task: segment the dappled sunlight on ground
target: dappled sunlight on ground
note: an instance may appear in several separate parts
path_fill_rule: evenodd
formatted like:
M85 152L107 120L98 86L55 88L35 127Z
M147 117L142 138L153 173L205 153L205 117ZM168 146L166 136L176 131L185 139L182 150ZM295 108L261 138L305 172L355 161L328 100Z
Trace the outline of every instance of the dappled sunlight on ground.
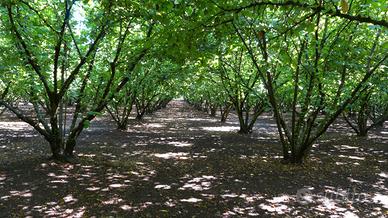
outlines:
M267 198L266 203L261 203L259 206L260 208L269 212L270 213L274 214L281 215L291 212L292 208L290 206L286 206L289 202L294 200L295 199L287 195L282 195L282 196L271 198L273 199L268 199Z
M383 195L377 192L372 194L369 192L363 192L355 187L346 189L338 188L331 186L325 186L320 192L312 187L300 189L297 194L297 203L303 206L307 206L316 212L317 215L337 215L347 217L360 217L356 215L366 211L359 210L359 206L367 204L370 205L375 205L371 210L372 215L375 216L386 214L386 209L384 213L384 211L381 207L386 207L387 199L388 195Z
M190 158L188 157L189 153L181 152L169 152L167 153L160 153L150 154L152 155L159 158L168 159L182 160L186 160Z
M184 199L180 199L180 202L182 202L195 203L200 202L204 200L196 198L190 197L192 198Z
M173 142L169 142L166 144L171 145L175 147L190 147L194 144L190 143L184 142L179 142L171 141Z
M5 180L7 179L7 177L5 173L1 173L0 171L0 185L3 185Z
M379 204L383 205L381 206L383 207L387 209L388 209L388 194L384 194L376 193L373 198L373 202Z
M22 140L27 140L38 136L37 132L35 132L31 126L26 123L18 121L18 122L11 121L1 122L0 120L0 162L1 160L1 154L7 152L5 151L9 149L16 150L23 149L23 147L21 146L14 147L10 148L8 145L14 141L24 139Z
M71 217L80 218L84 216L86 207L74 208L76 209L70 208L66 208L68 209L63 208L55 202L49 202L44 205L39 205L32 207L32 210L35 211L39 212L45 216L52 217ZM31 213L27 212L25 214L25 215L29 215ZM27 211L27 208L24 208L24 210Z
M24 122L19 121L17 122L8 121L6 122L0 122L0 128L2 129L6 129L10 131L18 131L22 132L23 131L32 129L32 127L28 124Z
M290 166L281 164L281 147L278 142L276 128L271 116L266 115L259 118L252 134L248 135L237 134L238 124L235 117L223 124L218 122L218 118L211 118L184 105L180 108L166 108L140 122L136 121L127 131L116 131L115 126L104 118L99 118L88 131L82 134L77 147L78 164L60 164L46 160L48 145L30 129L18 129L8 136L10 130L4 127L11 124L0 123L0 214L4 217L20 216L43 217L81 217L102 216L125 217L129 216L146 217L160 216L165 217L190 217L194 215L206 217L262 217L281 216L296 217L364 217L369 216L384 217L388 212L387 163L388 148L385 143L388 138L386 129L371 133L384 138L365 139L342 134L346 127L334 128L314 145L309 161L304 166Z
M214 132L235 132L239 130L239 127L231 126L222 126L218 127L201 127L202 130Z
M177 189L180 190L189 190L200 191L209 190L211 187L212 181L217 179L213 176L209 176L203 175L203 176L190 179L189 181L185 182L183 186ZM185 175L182 179L190 178L190 175Z

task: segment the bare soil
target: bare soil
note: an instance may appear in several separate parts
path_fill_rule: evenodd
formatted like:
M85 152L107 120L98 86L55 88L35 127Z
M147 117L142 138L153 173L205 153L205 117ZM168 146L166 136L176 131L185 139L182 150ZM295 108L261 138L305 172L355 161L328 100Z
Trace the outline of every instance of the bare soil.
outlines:
M80 137L76 150L79 160L79 164L60 164L47 160L50 154L48 145L32 128L6 113L0 119L0 217L89 217L93 216L146 217L229 217L241 216L280 217L388 217L388 127L373 130L367 138L356 137L341 121L336 124L315 144L308 162L301 166L281 165L281 147L277 138L275 123L270 115L261 116L251 135L237 135L238 126L236 117L232 115L229 122L223 124L219 122L219 117L213 118L202 112L195 111L183 101L173 101L166 108L146 117L142 122L133 120L128 131L118 131L108 116L99 117Z

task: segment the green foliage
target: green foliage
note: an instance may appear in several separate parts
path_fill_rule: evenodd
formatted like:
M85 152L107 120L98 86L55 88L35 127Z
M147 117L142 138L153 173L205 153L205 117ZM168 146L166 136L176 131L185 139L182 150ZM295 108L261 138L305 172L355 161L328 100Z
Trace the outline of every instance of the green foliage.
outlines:
M61 147L57 142L68 142L71 148L82 129L89 127L89 122L107 108L111 115L126 111L123 117L127 117L135 103L139 115L156 110L173 98L182 96L198 107L212 110L233 107L237 113L247 112L244 123L251 117L254 124L255 119L250 112L270 109L266 106L270 104L276 119L285 156L290 152L304 157L312 144L344 110L358 107L357 98L363 90L371 89L370 104L372 108L384 108L386 104L387 70L388 39L386 1L382 0L352 1L259 1L237 0L228 1L180 0L141 1L137 0L110 1L106 0L61 1L57 0L39 1L7 0L0 3L0 105L14 112L18 117L32 126L48 140L52 148ZM15 102L29 102L34 106L27 111L19 110ZM69 110L72 118L69 128L64 120ZM385 114L383 109L375 114Z
M89 122L88 120L83 123L83 128L87 129L88 128L90 127L90 120Z

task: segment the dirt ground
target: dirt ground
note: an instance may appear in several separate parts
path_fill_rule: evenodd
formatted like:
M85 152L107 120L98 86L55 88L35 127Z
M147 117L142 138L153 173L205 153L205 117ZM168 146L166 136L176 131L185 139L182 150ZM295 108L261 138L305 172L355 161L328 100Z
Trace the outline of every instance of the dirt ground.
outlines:
M275 122L269 115L260 117L252 135L237 135L238 126L236 118L232 116L226 124L219 123L219 118L212 118L201 112L196 111L182 101L173 101L165 108L148 117L142 122L133 121L127 131L118 131L108 117L100 117L81 136L76 150L80 164L60 164L48 161L49 147L40 136L27 125L11 117L0 117L0 217L89 217L93 216L144 217L233 217L241 216L278 217L388 217L388 127L372 131L368 138L356 137L347 126L337 124L314 145L310 160L303 166L280 165L281 147L277 139Z

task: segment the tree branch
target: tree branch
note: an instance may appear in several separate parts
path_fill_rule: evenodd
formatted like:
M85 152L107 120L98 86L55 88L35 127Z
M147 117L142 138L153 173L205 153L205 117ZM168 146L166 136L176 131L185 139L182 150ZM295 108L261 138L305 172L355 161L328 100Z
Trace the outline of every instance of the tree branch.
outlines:
M83 65L87 62L88 57L94 52L99 42L105 35L106 28L107 24L105 24L102 28L100 32L97 36L93 43L90 46L88 51L84 57L83 56L79 63L75 68L70 74L68 78L65 81L59 92L59 96L62 97L75 79Z
M26 116L20 111L16 108L10 105L6 102L1 99L0 100L0 105L2 105L14 113L18 118L27 123L30 125L42 135L46 138L46 139L50 137L49 136L48 132L41 128L38 122L36 122L32 119Z
M355 15L346 14L342 13L337 9L335 10L318 5L312 5L298 1L289 0L281 2L261 1L257 0L247 5L234 8L222 8L220 7L223 11L235 13L239 13L244 10L250 8L264 6L287 7L289 6L312 10L312 11L317 12L321 12L323 14L335 17L343 18L348 20L355 21L362 23L370 23L376 25L383 26L388 28L388 21L384 20L378 20L367 16Z
M8 15L10 20L11 28L19 42L23 49L26 56L28 62L34 70L38 76L41 82L42 82L47 93L50 94L51 92L50 88L47 81L45 77L42 73L40 67L34 58L32 54L28 48L27 44L24 40L17 28L15 23L13 15L11 6L7 6Z
M68 5L68 1L65 1L65 13L62 25L61 26L61 30L59 34L59 37L55 46L54 53L54 67L53 71L54 81L54 90L55 94L57 91L58 85L57 87L58 80L57 75L58 69L58 65L60 54L61 46L63 41L66 28L68 22L70 17L71 7L72 9L72 4Z
M27 6L30 10L34 11L41 20L45 23L47 27L53 31L54 33L59 34L59 32L53 28L53 26L49 24L49 22L42 16L38 10L33 7L27 2L23 0L20 0L20 2L21 2Z

